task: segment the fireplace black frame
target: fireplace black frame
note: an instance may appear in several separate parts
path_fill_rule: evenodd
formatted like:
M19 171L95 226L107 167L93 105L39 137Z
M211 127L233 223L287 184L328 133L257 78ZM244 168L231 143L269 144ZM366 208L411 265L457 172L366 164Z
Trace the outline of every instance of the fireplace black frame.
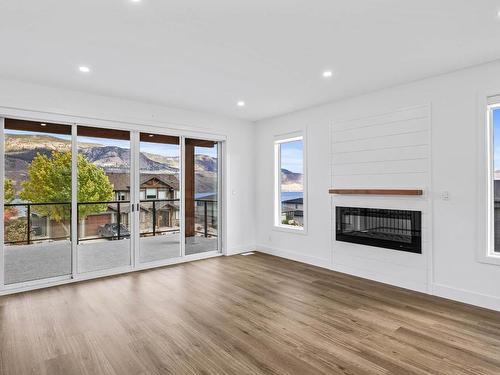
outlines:
M421 222L422 224L421 211L395 210L391 209L373 208L350 207L336 206L336 241L346 242L396 250L418 254L422 254ZM351 221L357 221L353 224Z

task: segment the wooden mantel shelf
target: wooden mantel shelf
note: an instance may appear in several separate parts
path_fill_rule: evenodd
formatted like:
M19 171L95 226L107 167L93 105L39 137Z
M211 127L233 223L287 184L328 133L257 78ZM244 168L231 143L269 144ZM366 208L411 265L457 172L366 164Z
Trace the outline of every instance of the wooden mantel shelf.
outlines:
M423 195L423 190L419 189L330 189L329 192L331 194L354 195L394 195L415 196L419 196Z

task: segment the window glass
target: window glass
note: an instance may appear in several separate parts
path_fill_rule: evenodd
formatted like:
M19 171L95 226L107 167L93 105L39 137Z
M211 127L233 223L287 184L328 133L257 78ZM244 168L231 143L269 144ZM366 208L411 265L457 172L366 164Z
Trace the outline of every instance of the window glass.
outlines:
M129 201L122 199L122 194L128 194L131 185L130 170L131 163L130 144L130 133L127 131L77 126L77 136L78 160L77 164L78 206L77 216L78 226L78 244L77 248L78 264L78 269L80 273L111 269L131 265L131 237L132 225Z
M170 192L177 191L181 188L182 182L180 176L180 153L181 149L179 137L158 134L140 133L140 153L141 157L140 170L141 196L139 229L140 227L139 254L140 262L144 263L174 258L181 256L181 242L180 223L178 213L180 209L180 200L174 198Z
M277 187L276 186L278 203L277 207L278 213L276 219L276 225L290 227L300 229L304 227L304 160L303 137L280 141L276 142L277 152L277 161L278 167L276 171L279 175Z
M156 199L157 197L157 189L153 188L147 188L146 191L146 198L149 199Z
M185 214L185 255L191 255L203 252L214 251L220 251L219 240L219 143L215 141L187 138L185 144Z
M67 125L10 119L5 119L4 142L5 151L4 208L4 268L5 285L67 275L71 274L71 207L72 185L71 174L72 170L71 135L71 126Z

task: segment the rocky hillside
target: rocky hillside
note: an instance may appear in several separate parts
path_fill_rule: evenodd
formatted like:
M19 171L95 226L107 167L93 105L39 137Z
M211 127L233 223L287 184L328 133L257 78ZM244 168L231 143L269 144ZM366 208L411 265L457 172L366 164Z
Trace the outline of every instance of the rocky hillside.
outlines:
M14 187L18 192L21 188L21 183L26 180L29 165L35 156L39 154L50 156L53 151L66 152L71 150L71 140L47 135L32 135L9 134L5 136L6 152L5 162L6 166L6 177L14 181ZM79 152L85 156L88 160L104 169L105 171L118 173L123 172L129 172L130 166L130 150L125 148L88 143L79 143ZM195 163L197 192L213 192L216 187L216 175L217 159L204 155L197 155ZM179 173L179 157L167 157L162 155L149 153L140 153L140 171L151 173L170 173L175 174Z
M5 137L5 153L15 153L33 150L41 149L53 151L58 151L62 152L71 150L71 145L70 136L66 136L56 137L48 135L35 135L13 134L7 134ZM98 144L86 143L79 143L80 148L98 147Z
M303 191L303 174L292 172L286 169L281 169L281 178L282 192L298 192Z

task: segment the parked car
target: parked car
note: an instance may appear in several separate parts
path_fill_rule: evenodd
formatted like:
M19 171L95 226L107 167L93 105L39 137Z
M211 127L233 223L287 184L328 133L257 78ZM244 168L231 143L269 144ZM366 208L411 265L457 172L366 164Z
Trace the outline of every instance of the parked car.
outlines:
M130 233L127 227L122 224L118 225L117 223L109 223L107 224L101 225L98 229L97 233L99 237L114 239L118 239L118 228L120 228L120 239L129 239L130 237Z

